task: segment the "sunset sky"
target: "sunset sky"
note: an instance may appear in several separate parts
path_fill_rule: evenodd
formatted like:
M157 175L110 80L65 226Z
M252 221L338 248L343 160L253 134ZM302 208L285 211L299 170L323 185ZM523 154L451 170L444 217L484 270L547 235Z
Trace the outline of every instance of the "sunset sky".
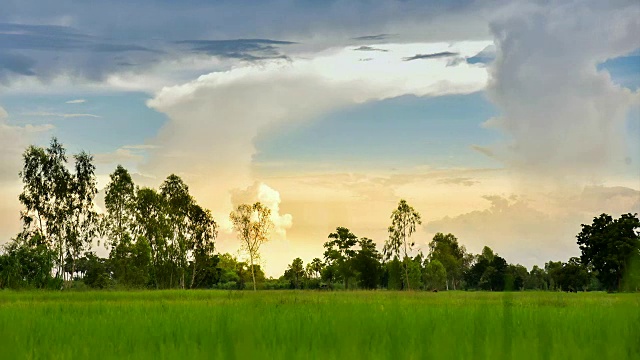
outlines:
M422 214L423 223L414 236L417 251L428 252L427 244L436 232L451 232L474 254L487 244L508 261L530 267L580 254L574 239L582 224L603 212L615 215L640 211L640 5L639 1L357 1L161 1L141 0L86 1L2 0L0 7L0 244L19 232L21 154L29 144L46 145L54 135L73 153L84 150L94 154L100 189L118 163L129 169L137 185L157 187L171 172L183 177L198 202L212 211L221 228L216 248L236 254L240 245L230 230L228 215L234 205L261 200L273 210L276 227L270 243L264 246L262 262L270 276L279 276L294 257L321 257L326 236L339 225L349 227L357 236L373 238L381 249L394 207L402 197Z

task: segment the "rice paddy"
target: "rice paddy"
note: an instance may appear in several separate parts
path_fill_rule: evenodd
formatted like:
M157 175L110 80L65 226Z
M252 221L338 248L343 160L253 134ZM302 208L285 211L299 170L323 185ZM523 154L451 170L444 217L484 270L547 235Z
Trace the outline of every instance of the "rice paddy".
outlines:
M24 292L0 291L0 359L361 359L640 359L640 294L527 292L513 293L467 292L417 292L365 291L345 292L282 291L218 291L58 292Z

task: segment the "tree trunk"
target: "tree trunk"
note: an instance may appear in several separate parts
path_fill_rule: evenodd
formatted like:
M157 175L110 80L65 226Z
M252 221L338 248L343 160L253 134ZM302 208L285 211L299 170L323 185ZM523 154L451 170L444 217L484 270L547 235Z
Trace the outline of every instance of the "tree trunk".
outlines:
M193 268L192 272L191 283L189 288L192 289L193 289L194 284L195 280L196 268L196 261L194 256Z
M409 281L407 265L405 263L405 274L407 285L407 290L409 290L410 292L411 289Z
M252 274L253 286L254 291L256 291L257 290L256 285L255 274L254 267L254 263L253 254L250 255L251 265L251 270Z

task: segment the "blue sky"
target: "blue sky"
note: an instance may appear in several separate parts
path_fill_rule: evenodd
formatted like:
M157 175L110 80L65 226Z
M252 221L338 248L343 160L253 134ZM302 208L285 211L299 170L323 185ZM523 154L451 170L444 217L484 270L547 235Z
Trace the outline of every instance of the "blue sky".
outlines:
M435 231L455 232L473 251L487 244L527 265L575 255L574 231L596 213L640 211L640 45L640 5L635 1L552 3L544 1L499 0L473 1L254 1L132 1L98 2L5 0L0 15L0 189L0 243L18 230L20 153L29 143L45 144L56 135L72 154L84 149L95 155L101 187L118 162L127 165L141 185L157 186L172 171L183 177L199 200L213 211L222 226L220 250L237 250L225 218L236 199L264 201L272 208L277 229L273 245L266 250L275 273L293 256L317 257L328 230L344 225L381 243L385 237L389 211L401 196L426 213L418 243L425 244ZM530 219L548 219L544 225Z

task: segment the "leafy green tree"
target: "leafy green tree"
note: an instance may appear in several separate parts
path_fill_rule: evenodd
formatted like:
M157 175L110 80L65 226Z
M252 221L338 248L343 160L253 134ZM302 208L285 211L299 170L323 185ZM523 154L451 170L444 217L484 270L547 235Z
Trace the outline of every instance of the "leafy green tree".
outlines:
M610 215L602 214L594 219L591 225L582 224L582 230L577 236L577 242L582 253L581 258L582 263L593 268L597 273L597 278L608 291L620 290L624 276L631 268L632 260L640 257L640 234L637 230L640 226L640 221L636 214L623 214L619 219L613 219Z
M525 283L527 279L528 275L528 270L523 266L518 264L514 265L510 263L507 267L505 278L505 290L514 291L519 291L524 290Z
M218 227L211 214L210 210L205 209L194 203L190 207L188 215L189 224L187 232L189 235L188 247L192 254L192 267L191 272L192 274L190 287L193 288L198 271L205 269L205 265L213 255L215 248L215 242L218 232Z
M301 289L303 281L305 277L305 274L303 262L301 258L296 258L289 264L287 269L284 274L285 279L290 280L291 286L295 289Z
M135 204L136 200L135 187L134 183L128 171L119 164L114 172L110 175L110 181L105 188L105 203L106 213L104 217L104 228L109 243L112 247L117 245L126 235L134 239L135 219Z
M118 283L126 287L138 288L147 286L150 279L149 270L151 266L151 249L149 243L144 237L140 237L134 242L126 235L111 251L110 262L114 278Z
M360 286L366 289L376 289L381 280L382 272L382 263L381 265L382 255L376 250L376 244L370 239L366 238L362 238L357 241L360 247L360 249L353 259L353 268L356 273L356 277Z
M29 237L35 234L39 235L49 247L55 249L57 256L57 267L56 276L62 279L64 272L64 264L67 239L67 228L70 224L71 210L71 190L72 177L66 166L67 156L64 148L55 137L50 141L50 146L46 149L34 146L28 147L23 155L24 164L23 169L19 174L23 184L23 191L18 198L25 208L21 213L24 236Z
M324 265L321 259L319 258L315 258L307 265L310 269L311 270L310 277L316 278L320 278Z
M528 275L525 281L525 288L529 290L548 290L549 288L548 278L545 270L541 268L536 265L534 265Z
M88 286L92 288L101 289L109 287L111 285L112 281L105 259L99 258L94 254L96 253L88 252L85 253L86 263L86 267L84 271L83 282Z
M383 284L387 289L392 290L403 290L403 284L405 281L403 265L400 261L396 255L390 261L386 261L384 265Z
M250 263L254 292L256 289L255 262L260 257L259 249L262 244L268 241L268 237L274 225L271 219L271 213L270 209L258 202L252 205L244 204L239 205L235 210L231 212L230 217L231 221L243 248L249 255L250 259Z
M429 257L430 261L437 260L444 266L447 274L446 289L448 290L450 284L455 290L461 279L464 271L466 250L464 246L459 245L457 238L452 234L436 233L429 245Z
M434 290L441 290L445 288L447 279L446 270L440 261L436 259L429 261L425 267L424 282L427 289Z
M3 246L3 252L0 256L0 289L5 288L11 288L15 289L24 288L59 288L59 283L54 282L51 274L56 254L53 250L49 249L39 236L25 237L20 234L17 238L8 243Z
M505 288L505 283L508 267L506 260L493 252L490 248L485 246L481 255L476 256L476 261L464 274L467 288L471 288L494 291L503 291Z
M146 239L150 243L152 260L153 265L151 275L151 282L157 288L161 286L170 286L171 282L165 278L170 276L170 260L168 248L168 239L170 235L170 228L168 225L165 209L166 205L163 196L153 189L149 188L137 188L135 199L133 206L134 222L134 233L138 234Z
M330 233L328 237L330 240L323 245L325 249L324 256L327 267L331 267L333 269L333 273L342 279L346 290L349 286L349 279L355 276L352 261L357 252L352 248L358 243L358 239L348 228L342 227L337 227L335 233Z
M404 266L409 276L407 284L413 284L413 289L422 289L423 285L422 277L423 279L422 256L418 254L415 258L407 257L404 258Z
M396 255L399 259L401 250L403 250L404 258L408 258L408 253L415 244L409 240L416 229L416 225L421 225L421 215L403 199L401 199L397 208L393 211L391 216L392 224L388 229L389 234L389 238L385 244L383 251L387 258ZM403 261L403 265L405 274L405 279L407 286L407 290L411 289L407 265L408 263Z
M182 290L186 288L185 276L188 265L188 252L191 246L189 236L187 232L189 224L189 212L194 202L187 185L176 174L170 174L160 187L160 191L165 203L166 218L169 231L169 237L167 245L167 249L170 261L173 263L172 269L176 268L178 271L179 285Z
M89 250L97 232L98 220L98 216L94 208L94 199L97 192L96 184L95 167L92 163L94 157L82 151L80 154L74 156L75 160L75 172L71 178L70 195L70 222L66 227L66 236L67 250L71 258L71 277L73 277L76 271L76 261L85 250Z

